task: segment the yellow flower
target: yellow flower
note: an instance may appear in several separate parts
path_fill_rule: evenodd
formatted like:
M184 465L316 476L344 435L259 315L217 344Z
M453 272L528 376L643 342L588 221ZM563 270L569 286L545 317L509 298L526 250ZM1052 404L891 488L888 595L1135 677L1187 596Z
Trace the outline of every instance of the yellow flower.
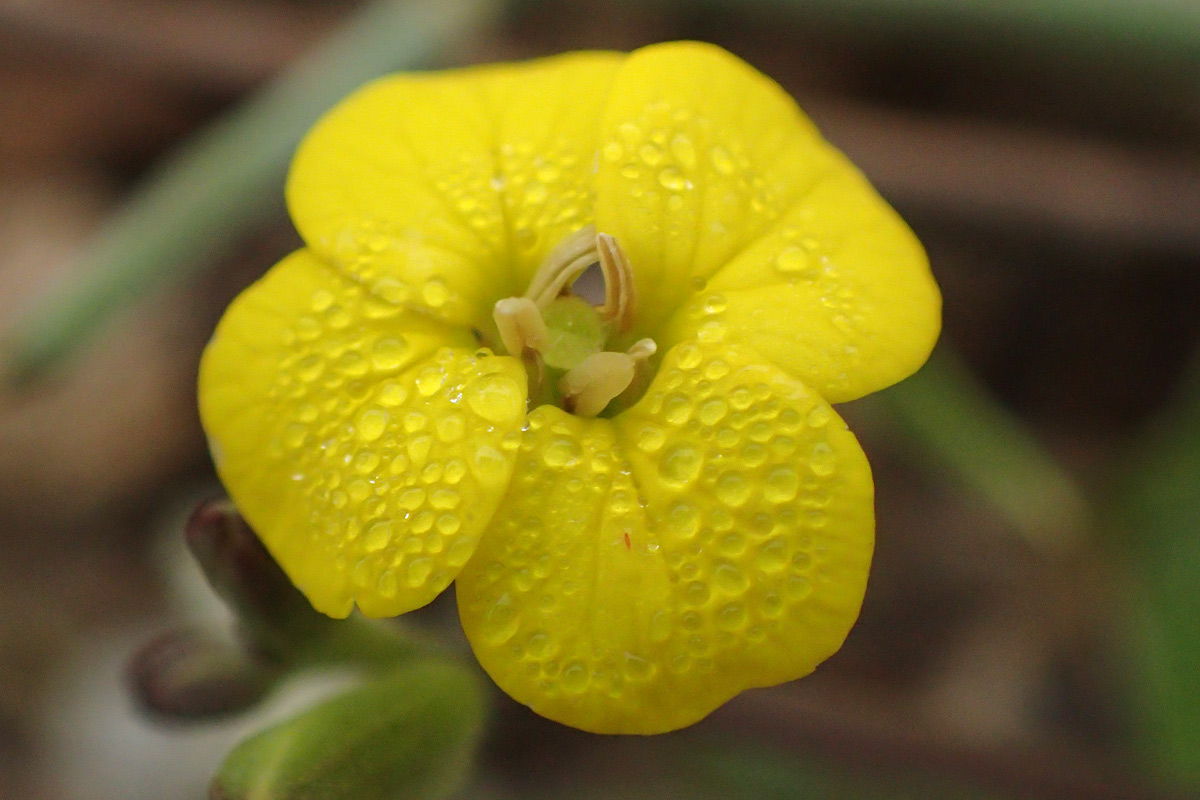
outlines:
M873 488L868 464L855 439L831 407L909 376L927 357L939 330L940 297L914 235L775 83L717 47L675 42L626 53L580 53L526 63L384 78L362 89L329 113L299 147L287 187L288 206L307 247L286 258L232 304L204 355L200 379L201 412L219 472L234 501L297 586L325 614L389 616L423 606L454 581L463 627L482 666L508 694L547 717L590 731L652 733L688 726L740 691L802 677L839 648L860 609L873 545ZM569 289L582 270L601 264L604 300L582 301Z

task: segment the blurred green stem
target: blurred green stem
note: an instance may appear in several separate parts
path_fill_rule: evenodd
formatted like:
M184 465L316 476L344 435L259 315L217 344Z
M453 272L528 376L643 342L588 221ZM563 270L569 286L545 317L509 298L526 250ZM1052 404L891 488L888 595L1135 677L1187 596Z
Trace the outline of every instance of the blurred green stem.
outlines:
M889 416L922 447L994 506L1034 549L1043 555L1064 555L1075 546L1087 523L1087 505L1079 487L1016 415L1005 409L947 346L941 346L917 374L868 401Z
M72 353L118 308L143 296L163 279L179 277L206 264L275 212L288 161L304 133L324 111L362 83L389 71L414 68L428 63L450 43L485 24L501 4L491 0L379 0L369 3L323 46L219 121L204 130L160 166L107 223L85 252L81 280L68 291L30 313L5 342L3 373L17 380L34 377Z

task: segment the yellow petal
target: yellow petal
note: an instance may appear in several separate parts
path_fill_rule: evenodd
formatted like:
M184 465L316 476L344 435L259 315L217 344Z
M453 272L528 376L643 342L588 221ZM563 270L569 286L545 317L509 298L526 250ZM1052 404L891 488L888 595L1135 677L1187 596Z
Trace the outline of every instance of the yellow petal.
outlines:
M614 419L582 419L545 406L532 413L511 486L483 543L456 583L463 626L480 662L503 690L544 716L597 733L656 733L695 722L742 690L800 678L840 647L860 608L873 546L872 486L868 464L854 437L819 395L773 367L753 364L743 350L683 344L669 353L643 401Z
M845 171L827 178L800 201L768 234L749 247L708 281L707 288L690 299L674 316L660 337L665 345L694 338L751 347L768 360L816 389L831 402L845 402L892 385L916 371L929 355L940 330L940 293L930 274L923 248L905 224L876 196L864 178L847 164Z
M538 263L564 236L592 222L592 187L598 120L612 77L623 56L613 53L580 53L530 62L386 77L356 92L323 118L304 140L292 165L287 194L292 217L310 249L380 290L446 320L474 326L488 320L495 299L521 294Z
M319 611L341 618L356 604L369 616L394 615L425 604L446 587L471 554L509 480L525 409L525 377L518 361L476 352L471 335L375 298L304 250L283 261L232 303L205 352L200 373L200 410L220 477L238 507L289 576Z
M654 336L664 347L695 337L754 347L766 358L837 403L889 385L915 370L927 356L940 327L940 299L922 250L910 231L845 158L829 146L779 85L721 49L693 42L651 46L631 54L615 81L603 121L597 189L596 228L616 236L634 268L639 296L638 324L631 337Z

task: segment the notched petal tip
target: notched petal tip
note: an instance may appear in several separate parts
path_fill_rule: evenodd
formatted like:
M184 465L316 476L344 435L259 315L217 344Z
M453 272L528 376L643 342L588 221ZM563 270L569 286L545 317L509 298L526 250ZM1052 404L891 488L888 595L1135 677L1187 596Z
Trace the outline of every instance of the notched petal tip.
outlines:
M479 661L504 691L544 716L585 730L607 733L659 733L690 725L742 690L800 678L840 647L861 606L873 544L872 486L869 467L853 435L817 393L742 349L690 342L668 352L644 399L613 419L583 419L546 406L532 413L509 492L499 507L491 531L456 583L461 620Z

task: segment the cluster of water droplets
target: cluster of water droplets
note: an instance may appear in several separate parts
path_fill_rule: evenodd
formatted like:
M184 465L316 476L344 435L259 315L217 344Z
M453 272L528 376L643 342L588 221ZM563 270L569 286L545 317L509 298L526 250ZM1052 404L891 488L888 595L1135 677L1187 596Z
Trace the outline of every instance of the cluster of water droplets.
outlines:
M572 232L591 222L594 199L593 179L589 164L581 164L580 142L558 136L555 140L535 142L528 140L506 141L498 149L498 171L491 181L491 189L500 193L510 228L511 237L518 259L528 259L535 251L543 254ZM527 268L535 266L530 259Z
M640 581L644 571L654 571L659 544L646 525L643 502L628 466L622 461L614 427L608 420L575 418L556 408L544 405L530 413L510 490L479 553L459 579L459 596L476 650L495 657L490 668L508 671L516 681L537 685L542 695L580 695L586 691L598 697L620 698L650 680L659 669L639 643L597 632L627 614L626 608L644 594ZM614 581L625 586L630 594L618 597L608 591Z
M270 455L302 507L307 509L307 541L295 545L329 553L332 568L349 577L357 595L390 599L407 592L432 597L471 556L482 527L507 483L525 409L524 375L509 361L475 349L466 333L457 348L443 328L414 321L412 315L392 305L392 319L380 325L378 299L349 283L339 290L319 288L287 332L288 351L267 398L276 432L270 442Z
M778 649L779 659L804 642L804 610L829 576L825 563L829 520L841 500L837 453L828 434L841 423L823 400L772 368L730 363L714 348L688 343L671 352L642 402L615 418L579 421L554 408L533 411L513 476L512 491L499 510L495 526L460 580L459 595L475 649L504 688L536 687L536 697L588 704L618 697L626 711L653 702L665 686L716 680L744 681L740 667ZM723 662L733 671L715 676Z

